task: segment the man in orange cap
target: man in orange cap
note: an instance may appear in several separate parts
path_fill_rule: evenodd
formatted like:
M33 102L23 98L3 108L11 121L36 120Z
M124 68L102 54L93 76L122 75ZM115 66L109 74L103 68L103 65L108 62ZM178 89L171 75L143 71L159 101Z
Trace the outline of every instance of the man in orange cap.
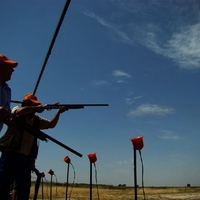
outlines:
M3 120L9 115L10 109L11 94L11 90L7 83L6 82L10 80L15 67L17 67L18 63L8 58L2 54L0 54L0 132L3 126Z
M10 185L15 181L17 187L15 188L17 192L17 200L28 200L30 191L31 181L31 172L35 167L35 159L37 158L38 150L38 144L37 139L35 136L21 128L15 126L9 128L6 132L0 139L0 146L2 150L3 148L2 155L0 161L0 200L6 199L9 193ZM34 127L35 130L46 129L55 127L59 119L60 114L66 111L68 109L62 106L58 109L52 119L48 120L34 113L39 113L43 112L45 108L39 101L35 95L28 93L23 98L22 106L16 106L12 109L12 113L20 118L21 121L30 125Z

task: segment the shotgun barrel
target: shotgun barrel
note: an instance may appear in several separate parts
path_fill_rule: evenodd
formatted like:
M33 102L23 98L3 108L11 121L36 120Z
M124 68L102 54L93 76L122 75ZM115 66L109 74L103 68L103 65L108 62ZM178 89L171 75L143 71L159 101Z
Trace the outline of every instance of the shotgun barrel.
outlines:
M45 109L49 110L54 109L59 109L60 107L64 107L63 106L68 108L69 109L81 109L85 107L86 106L108 106L108 104L57 104L59 105L51 104L46 104L44 105Z
M16 126L23 129L29 133L33 135L39 139L43 141L48 141L48 139L60 146L69 151L80 157L82 157L82 154L81 154L73 149L69 147L61 142L50 136L42 131L38 129L35 129L34 127L27 123L23 121L18 117L17 117L14 115L10 113L10 115L13 119L15 122Z

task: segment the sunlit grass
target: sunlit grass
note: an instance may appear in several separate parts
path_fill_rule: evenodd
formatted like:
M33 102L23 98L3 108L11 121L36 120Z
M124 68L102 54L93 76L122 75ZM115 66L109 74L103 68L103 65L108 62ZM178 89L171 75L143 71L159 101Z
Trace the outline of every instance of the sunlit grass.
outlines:
M92 199L95 200L125 200L134 199L134 188L132 187L126 187L108 186L110 185L104 186L99 186L93 185L92 190ZM153 195L168 194L185 194L200 193L200 187L145 187L144 190L146 198L150 200ZM89 185L85 185L77 184L72 187L73 186L69 186L67 190L67 195L68 199L75 200L89 200L90 198L90 189ZM66 187L65 185L61 186L57 186L53 185L51 189L49 184L44 184L43 187L43 199L49 199L50 197L50 189L51 191L52 199L65 199L66 193ZM138 188L137 190L138 196L138 200L142 200L144 196L143 189L144 188ZM38 194L38 199L42 199L42 185L40 185L40 188ZM34 182L31 188L31 197L33 197L34 193ZM159 198L162 199L164 198ZM169 199L171 198L166 198Z

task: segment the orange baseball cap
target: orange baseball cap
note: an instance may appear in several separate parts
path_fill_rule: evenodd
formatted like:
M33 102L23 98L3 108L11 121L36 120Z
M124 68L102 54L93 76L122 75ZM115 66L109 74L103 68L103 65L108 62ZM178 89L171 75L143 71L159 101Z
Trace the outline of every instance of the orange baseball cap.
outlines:
M38 100L36 96L30 93L28 93L24 96L23 101L31 100L30 101L37 105L40 105L41 104Z
M1 54L0 55L0 63L5 63L11 65L13 67L17 67L18 64L19 63L6 57L5 55Z

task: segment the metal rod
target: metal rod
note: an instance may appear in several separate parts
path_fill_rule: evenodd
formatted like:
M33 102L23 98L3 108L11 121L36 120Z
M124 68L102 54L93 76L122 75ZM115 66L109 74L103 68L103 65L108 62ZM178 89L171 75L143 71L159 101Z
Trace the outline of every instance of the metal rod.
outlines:
M69 176L69 164L68 162L67 169L67 175L66 188L66 193L65 200L67 200L68 192L68 188L69 182L68 184Z
M51 42L47 53L42 67L41 71L36 84L33 94L35 94L39 84L41 78L46 65L49 57L51 53L51 51L55 42L57 36L63 20L67 11L68 8L71 1L72 0L67 0L61 15L56 29Z
M92 200L92 162L90 162L90 200Z
M37 200L38 193L40 185L42 175L40 174L42 173L38 172L40 171L35 168L34 170L37 176L37 179L35 185L35 190L33 200Z
M136 156L136 150L134 147L134 188L135 200L137 200L137 169Z
M50 200L52 199L52 176L54 175L51 175L51 179L50 188Z
M43 176L42 178L42 200L43 200Z

